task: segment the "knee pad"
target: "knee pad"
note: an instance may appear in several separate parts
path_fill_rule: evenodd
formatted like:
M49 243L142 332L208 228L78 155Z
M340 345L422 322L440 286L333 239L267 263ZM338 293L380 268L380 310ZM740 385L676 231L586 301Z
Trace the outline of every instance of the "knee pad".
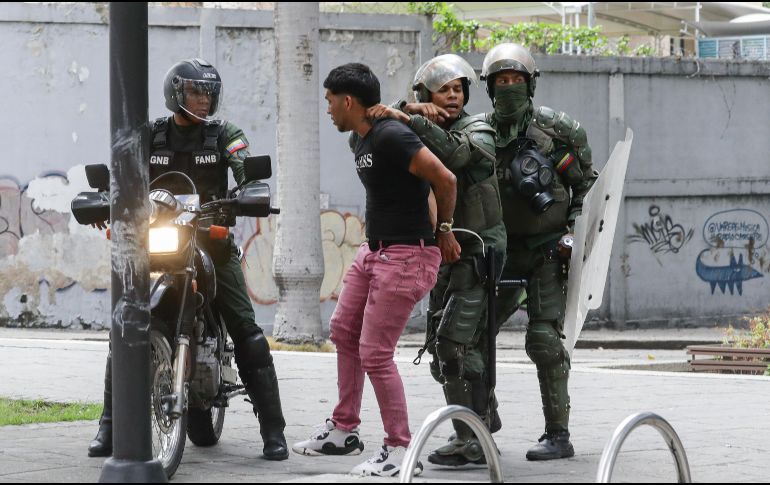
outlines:
M439 337L436 344L436 358L438 358L441 375L445 377L462 377L464 370L463 360L464 354L462 345L448 339Z
M258 329L241 335L241 338L234 342L235 346L235 359L239 369L255 369L269 367L273 362L268 341L262 332Z
M464 363L464 376L468 381L481 380L485 378L488 368L488 359L486 354L483 354L478 347L466 347L464 350L463 364Z
M534 363L539 366L551 366L563 363L565 360L565 350L563 346L559 332L554 327L555 322L535 322L530 324L527 330L525 349L527 354Z
M477 287L466 291L457 291L453 293L444 309L443 315L437 331L438 335L462 344L471 344L485 326L486 322L486 292L484 288Z

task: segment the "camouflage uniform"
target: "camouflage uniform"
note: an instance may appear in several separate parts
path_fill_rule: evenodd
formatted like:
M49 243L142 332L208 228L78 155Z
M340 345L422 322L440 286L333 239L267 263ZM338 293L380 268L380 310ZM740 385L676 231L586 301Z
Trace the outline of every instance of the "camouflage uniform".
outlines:
M502 278L507 279L524 278L528 280L526 304L528 317L525 350L536 365L545 419L545 434L540 440L541 444L529 451L528 459L546 459L573 456L568 427L570 409L568 387L570 364L569 355L562 342L566 302L568 261L560 261L557 250L560 238L573 230L575 218L581 213L583 200L597 177L593 167L586 132L579 123L564 113L545 107L533 108L531 101L538 73L526 49L511 44L502 44L488 54L485 60L487 88L494 100L494 75L503 70L514 70L528 75L528 107L517 121L505 120L496 112L487 115L487 122L496 129L497 171L502 198L503 216L507 232L507 255ZM546 212L535 214L513 183L511 163L520 148L522 138L533 140L539 152L549 159L555 174L551 191L554 203ZM500 289L496 302L498 328L519 308L521 297L520 289ZM558 453L546 453L543 448L553 444L545 440L561 440L556 445L563 445Z

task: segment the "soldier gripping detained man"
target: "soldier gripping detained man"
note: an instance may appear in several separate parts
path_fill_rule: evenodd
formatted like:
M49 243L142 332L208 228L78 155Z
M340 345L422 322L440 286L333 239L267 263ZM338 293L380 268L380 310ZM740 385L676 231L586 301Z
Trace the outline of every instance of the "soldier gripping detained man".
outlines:
M492 432L498 431L502 425L496 411L496 403L488 388L487 323L487 292L484 256L485 246L492 245L501 256L505 254L506 237L495 165L495 131L485 120L485 114L470 116L463 110L469 99L470 84L477 82L475 72L465 59L453 54L445 54L429 60L419 68L414 78L413 87L417 103L400 102L392 107L381 106L372 109L374 116L395 118L407 124L421 140L457 177L457 202L452 220L439 225L437 236L439 245L458 249L455 258L442 264L436 286L431 293L428 314L426 343L420 355L426 350L432 355L431 374L442 385L447 404L461 405L473 410L485 421ZM459 466L471 463L484 463L483 451L477 438L465 423L457 420L453 422L455 432L447 444L433 451L428 458L431 463L448 466Z
M508 43L495 46L484 58L481 75L495 110L485 118L496 131L497 173L501 191L504 223L507 231L507 253L502 279L527 278L527 306L528 322L525 347L528 356L536 364L545 420L545 432L525 456L530 460L548 460L574 456L569 430L570 401L568 391L570 357L562 342L566 301L570 243L576 217L581 213L583 201L598 175L593 169L590 149L585 131L581 125L566 114L543 106L535 109L532 101L539 72L529 51L520 45ZM520 289L501 289L496 300L497 328L519 308Z

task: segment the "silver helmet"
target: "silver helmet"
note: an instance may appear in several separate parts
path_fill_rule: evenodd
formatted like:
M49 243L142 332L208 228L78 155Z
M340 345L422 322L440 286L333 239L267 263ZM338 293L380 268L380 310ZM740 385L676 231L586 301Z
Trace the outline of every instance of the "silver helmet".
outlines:
M468 62L458 55L452 54L445 54L433 58L423 64L418 70L415 75L412 87L415 97L418 102L430 102L430 92L436 92L447 83L456 79L462 79L464 98L464 104L467 104L469 100L469 85L477 83L476 73Z
M483 61L480 79L486 82L487 91L491 99L494 98L494 74L506 70L511 70L523 73L527 75L528 88L530 97L534 95L536 80L540 73L536 66L535 62L528 49L518 44L512 43L505 43L496 46L488 52Z

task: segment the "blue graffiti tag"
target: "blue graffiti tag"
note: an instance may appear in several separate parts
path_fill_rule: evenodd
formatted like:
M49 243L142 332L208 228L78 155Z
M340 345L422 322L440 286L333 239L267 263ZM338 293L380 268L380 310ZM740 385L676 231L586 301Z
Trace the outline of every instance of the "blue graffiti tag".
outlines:
M762 277L764 276L749 265L744 264L743 255L741 254L736 262L735 255L730 255L730 262L728 266L709 266L704 263L702 257L707 253L712 252L708 248L699 254L696 264L696 272L703 281L710 283L711 293L714 294L715 289L718 285L724 295L728 287L732 296L734 293L734 289L738 289L738 294L742 296L743 288L743 282L753 279Z
M710 284L711 294L718 287L724 295L729 288L731 296L735 294L736 288L739 295L743 295L743 282L763 277L762 273L753 267L756 249L766 246L768 239L768 224L765 218L757 212L745 209L735 209L728 211L720 212L709 217L704 224L704 240L712 247L702 251L698 256L696 263L696 273L700 279ZM715 265L716 261L727 252L729 252L729 265ZM744 260L743 250L748 255L748 265ZM734 253L739 252L737 260ZM707 264L710 259L714 262Z

